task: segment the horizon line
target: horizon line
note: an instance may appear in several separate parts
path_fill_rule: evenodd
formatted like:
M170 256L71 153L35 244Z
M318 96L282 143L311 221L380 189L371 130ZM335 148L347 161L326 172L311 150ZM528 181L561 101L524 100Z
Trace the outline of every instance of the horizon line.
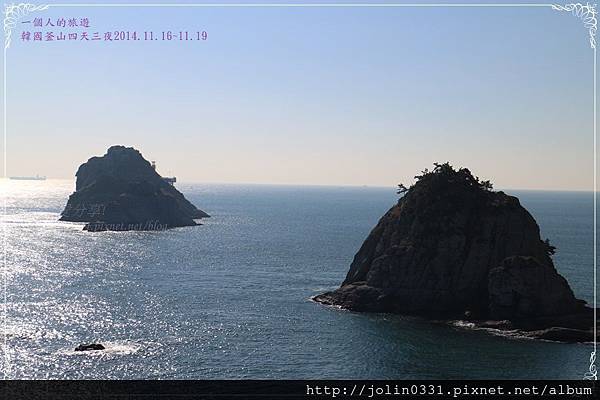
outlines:
M324 187L347 188L370 188L391 189L395 190L397 185L367 184L354 184L332 183L296 183L274 182L243 182L221 181L209 181L183 180L176 182L176 184L191 185L229 185L233 186L237 185L260 186L280 186L303 187ZM581 192L594 193L593 188L536 188L514 187L502 187L498 188L494 187L493 191L527 191L550 192ZM68 181L75 182L77 178L66 178L46 177L46 180L37 181L33 180L29 181L18 181L21 182L44 182L49 180L60 181ZM0 181L11 181L10 177L0 177Z

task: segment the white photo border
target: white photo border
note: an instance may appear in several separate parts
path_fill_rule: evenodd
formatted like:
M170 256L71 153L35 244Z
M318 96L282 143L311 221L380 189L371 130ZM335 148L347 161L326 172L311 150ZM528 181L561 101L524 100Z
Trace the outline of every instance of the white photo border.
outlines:
M597 343L597 115L597 56L596 47L597 17L596 4L569 3L563 5L547 3L387 3L220 3L175 3L171 4L151 3L97 3L63 3L38 5L29 3L13 3L4 5L4 35L3 80L3 150L4 154L3 165L3 178L7 180L7 52L10 47L13 29L21 18L33 12L43 11L52 8L70 8L85 7L108 8L132 8L136 7L157 8L342 8L455 8L459 7L478 8L550 8L557 11L569 12L574 16L580 19L588 31L590 46L593 52L593 174L593 282L594 286L593 307L594 324L593 329L594 340L593 347L589 360L589 369L585 373L582 379L591 380L598 380L598 373L596 365ZM3 309L2 320L5 327L8 315L7 290L7 224L3 221ZM8 379L10 359L7 343L8 334L5 328L3 345L4 361L4 380ZM6 216L7 204L6 196L3 196L3 215Z

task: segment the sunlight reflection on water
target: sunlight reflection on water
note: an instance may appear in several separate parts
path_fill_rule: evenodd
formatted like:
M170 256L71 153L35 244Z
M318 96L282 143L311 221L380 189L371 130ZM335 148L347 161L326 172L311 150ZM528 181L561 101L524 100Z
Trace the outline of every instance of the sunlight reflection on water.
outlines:
M213 216L201 226L158 232L83 232L82 224L58 222L59 214L74 186L72 181L47 180L42 182L0 181L7 203L7 214L2 216L6 237L7 320L2 329L8 345L2 344L2 352L10 357L10 366L3 362L2 369L12 378L130 378L464 378L579 378L586 368L590 346L512 340L400 316L357 314L320 306L308 300L311 296L339 285L356 250L382 214L395 202L394 189L378 188L295 187L215 185L177 185L189 199ZM540 222L543 231L558 247L557 268L568 277L577 295L590 300L592 292L588 271L591 258L589 206L585 197L525 192L520 198ZM102 342L108 350L95 352L73 352L78 343Z

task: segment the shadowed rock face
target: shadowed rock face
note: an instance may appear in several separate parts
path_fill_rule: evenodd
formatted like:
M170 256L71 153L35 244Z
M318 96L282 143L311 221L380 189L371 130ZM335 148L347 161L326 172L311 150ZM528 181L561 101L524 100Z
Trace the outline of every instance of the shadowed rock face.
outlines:
M573 313L579 309L580 302L575 300L572 292L566 280L553 268L543 265L536 259L532 257L514 256L503 260L501 265L490 270L488 278L489 312L489 317L497 320L510 319L525 319L533 317L563 315Z
M91 158L80 166L76 174L76 190L70 197L61 217L61 221L88 222L84 229L92 231L105 230L157 230L176 227L198 225L194 220L209 216L191 204L177 189L165 182L148 161L144 159L139 151L122 146L111 146L104 156Z
M583 313L589 317L581 301L576 299L566 280L556 271L550 256L552 250L548 243L541 241L539 228L533 217L520 204L518 198L491 190L491 185L481 182L466 169L456 171L448 164L441 164L430 172L425 172L397 203L380 220L356 254L345 279L339 289L316 296L316 301L356 311L387 312L448 318L460 318L466 314L475 319L505 319L515 322L541 317L549 317Z

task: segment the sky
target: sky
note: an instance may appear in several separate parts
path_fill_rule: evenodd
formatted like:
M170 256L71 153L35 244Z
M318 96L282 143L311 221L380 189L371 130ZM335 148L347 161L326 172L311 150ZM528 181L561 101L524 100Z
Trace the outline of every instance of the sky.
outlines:
M78 166L92 156L104 154L110 145L121 144L138 148L147 160L156 160L159 172L189 182L394 186L398 183L412 184L414 176L437 161L467 168L503 189L592 190L593 174L593 55L585 26L575 16L547 8L129 8L53 7L24 19L89 18L89 33L119 30L160 33L166 31L208 32L207 41L102 41L22 42L22 31L39 31L30 24L17 24L7 56L7 97L6 176L33 175L73 179Z

